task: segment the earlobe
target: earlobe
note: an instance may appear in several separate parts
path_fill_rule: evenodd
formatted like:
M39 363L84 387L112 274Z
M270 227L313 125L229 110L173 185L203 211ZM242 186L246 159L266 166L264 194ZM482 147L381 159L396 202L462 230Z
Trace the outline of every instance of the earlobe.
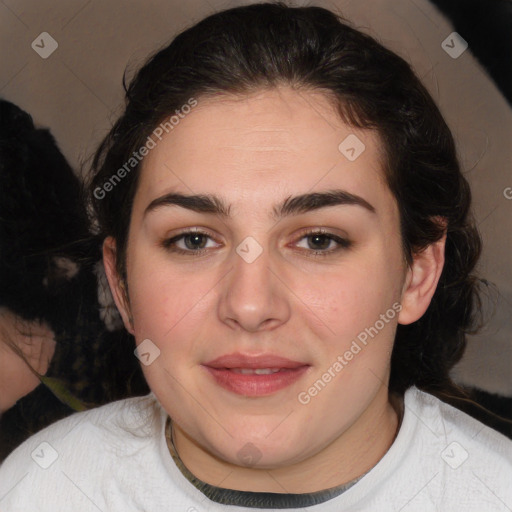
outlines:
M410 324L421 318L428 308L437 287L444 265L444 257L446 238L446 232L441 239L425 248L424 250L413 255L413 262L408 271L402 292L402 300L401 298L402 309L398 317L398 323L404 325Z
M104 241L103 246L103 261L106 274L112 294L117 307L121 315L125 327L133 336L134 332L132 317L130 309L128 294L124 284L117 272L116 266L117 258L117 253L115 240L111 237L107 237Z

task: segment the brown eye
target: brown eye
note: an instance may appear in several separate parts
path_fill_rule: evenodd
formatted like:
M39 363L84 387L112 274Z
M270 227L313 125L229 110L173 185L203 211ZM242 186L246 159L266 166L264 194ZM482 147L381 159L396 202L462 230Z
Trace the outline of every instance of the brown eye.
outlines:
M195 233L182 236L186 247L191 250L200 249L204 248L207 238L204 234Z
M314 250L319 250L317 249L323 250L328 249L331 244L334 240L327 235L319 234L318 234L308 236L309 242L308 244L310 248Z
M326 231L320 230L315 231L307 232L298 240L307 240L306 245L308 247L302 247L303 249L308 250L315 256L328 256L341 250L349 248L352 244L349 240L340 237Z
M201 231L192 231L184 232L176 236L162 242L162 246L168 251L179 254L197 256L208 252L209 248L207 246L208 240L213 240L209 234Z

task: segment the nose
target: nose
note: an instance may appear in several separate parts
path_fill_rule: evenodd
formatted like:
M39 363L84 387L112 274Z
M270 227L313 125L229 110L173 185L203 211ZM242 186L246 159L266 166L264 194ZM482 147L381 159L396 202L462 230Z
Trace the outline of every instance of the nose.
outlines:
M272 263L268 249L264 249L262 253L252 262L247 261L234 251L232 257L233 268L224 279L218 307L218 313L221 320L232 328L255 332L274 329L287 321L290 315L289 291L283 282L283 276L279 277L278 265Z

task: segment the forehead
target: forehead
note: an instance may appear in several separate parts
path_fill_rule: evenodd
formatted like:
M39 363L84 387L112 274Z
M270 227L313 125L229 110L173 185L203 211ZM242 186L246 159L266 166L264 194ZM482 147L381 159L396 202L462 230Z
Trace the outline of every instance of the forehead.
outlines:
M324 189L344 188L353 193L377 196L376 192L386 193L387 188L382 170L383 149L377 132L352 128L344 123L327 95L319 91L299 91L286 87L258 91L246 96L221 96L196 99L198 104L171 129L144 158L137 196L145 198L146 202L171 189L178 189L184 193L220 193L233 204L238 199L245 209L250 201L261 209L270 196L301 193ZM384 198L373 197L373 201L378 203Z

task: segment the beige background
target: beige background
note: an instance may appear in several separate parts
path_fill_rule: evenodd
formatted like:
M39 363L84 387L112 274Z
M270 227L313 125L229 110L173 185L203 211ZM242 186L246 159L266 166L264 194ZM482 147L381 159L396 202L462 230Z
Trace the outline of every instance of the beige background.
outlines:
M38 125L50 128L65 155L78 172L95 146L106 133L123 104L122 75L127 64L132 73L148 54L169 41L177 31L218 10L250 2L210 0L55 0L3 0L0 4L0 96L17 104L32 115ZM475 213L484 239L485 249L480 268L482 274L497 285L500 295L494 318L481 334L471 338L467 353L454 373L458 381L479 386L489 391L512 395L512 200L505 199L504 190L512 185L512 110L469 51L454 60L441 48L441 43L454 29L427 0L331 0L331 1L296 2L292 5L320 5L337 11L411 62L439 105L459 144L460 157L473 189ZM30 46L42 32L48 32L58 43L58 49L46 59L42 59Z

